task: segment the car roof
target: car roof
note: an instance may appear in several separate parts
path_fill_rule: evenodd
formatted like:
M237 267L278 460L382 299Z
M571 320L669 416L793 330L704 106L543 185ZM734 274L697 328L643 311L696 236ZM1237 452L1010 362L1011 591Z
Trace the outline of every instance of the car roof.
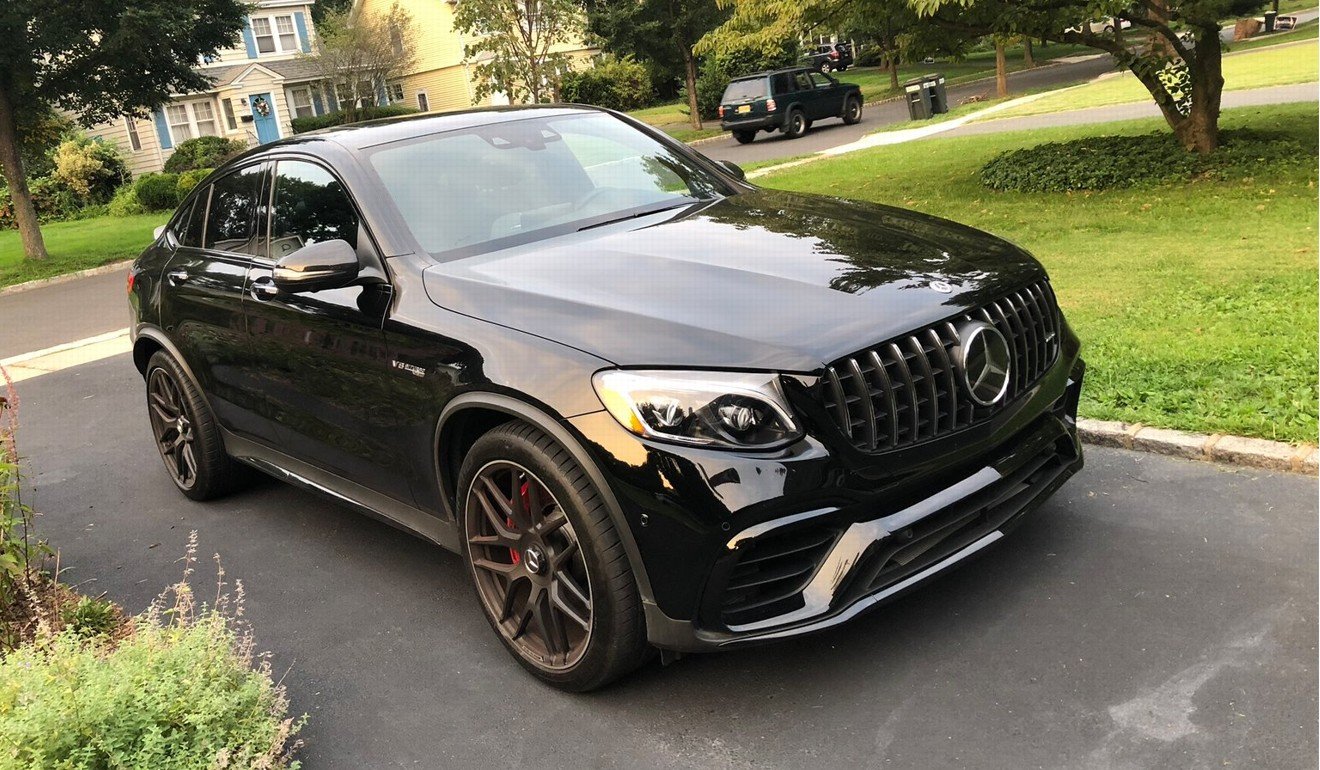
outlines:
M330 127L300 134L284 139L261 145L245 155L263 154L287 148L309 149L322 144L333 144L355 151L400 140L480 126L520 120L536 116L545 117L608 112L599 108L583 105L556 104L552 105L522 105L499 107L488 107L436 114L420 114L378 119Z
M803 66L794 66L771 70L763 71L733 78L729 82L734 82L769 77L773 75L803 71L812 71L814 68Z

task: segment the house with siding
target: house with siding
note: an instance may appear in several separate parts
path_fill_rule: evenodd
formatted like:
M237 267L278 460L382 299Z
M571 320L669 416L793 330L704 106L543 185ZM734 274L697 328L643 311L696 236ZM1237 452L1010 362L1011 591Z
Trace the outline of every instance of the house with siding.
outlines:
M198 70L210 78L213 86L205 91L175 95L148 120L127 116L92 128L88 133L118 144L135 175L160 170L176 144L190 138L210 135L243 140L252 146L292 135L292 118L323 114L332 107L322 95L316 63L303 56L316 49L315 31L311 21L311 7L315 0L256 0L235 46L200 64Z
M415 36L416 55L411 71L388 85L389 103L402 103L425 112L453 110L508 103L508 99L498 94L480 99L475 98L475 73L472 66L464 61L465 37L454 28L454 11L459 0L354 0L352 13L385 16L396 2L411 15ZM583 41L578 41L561 47L555 51L567 53L575 60L591 58L600 52Z

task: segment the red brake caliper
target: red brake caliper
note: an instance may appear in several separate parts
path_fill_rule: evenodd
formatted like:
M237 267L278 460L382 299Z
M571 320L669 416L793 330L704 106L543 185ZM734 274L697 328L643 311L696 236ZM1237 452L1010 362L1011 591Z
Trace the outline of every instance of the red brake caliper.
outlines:
M520 488L520 497L525 507L530 510L530 500L528 490L528 482L524 482ZM514 548L510 548L509 552L512 564L519 564L521 560L520 553ZM511 529L517 530L512 517L506 517L506 525Z

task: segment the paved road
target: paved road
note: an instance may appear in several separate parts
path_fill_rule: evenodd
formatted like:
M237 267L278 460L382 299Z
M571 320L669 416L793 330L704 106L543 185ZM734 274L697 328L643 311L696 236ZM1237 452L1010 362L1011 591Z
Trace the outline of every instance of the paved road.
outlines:
M0 359L35 351L127 327L129 320L126 292L126 271L72 280L0 296Z
M620 686L592 696L567 696L534 683L507 657L483 621L455 556L316 497L273 482L216 504L193 504L174 492L149 440L140 380L125 355L23 382L20 446L30 461L31 501L41 513L40 530L60 547L68 578L138 610L176 576L188 530L198 530L203 554L221 552L229 575L246 583L249 616L291 690L293 709L311 713L304 756L308 770L372 767L1077 767L1316 767L1317 487L1314 479L1247 472L1114 450L1090 449L1087 468L1030 522L980 559L880 612L824 635L741 652L685 658L667 669L654 664Z
M970 123L932 136L941 138L1074 125L1100 123L1161 116L1160 109L1152 102L1139 102L1011 118L993 119ZM1240 107L1314 101L1320 99L1316 82L1292 85L1224 92L1221 107L1225 109Z
M862 122L849 127L836 119L818 124L805 136L795 140L786 139L782 134L758 134L758 139L751 145L740 145L728 134L718 140L697 145L699 151L715 160L729 160L743 164L809 154L852 142L886 125L908 120L907 105L901 101L892 101L866 108ZM1017 93L1084 81L1115 69L1109 56L1101 56L1076 63L1052 65L1010 74L1010 89ZM951 87L947 92L952 106L971 95L994 93L994 81L982 81L975 83ZM845 83L848 79L848 72L838 75Z

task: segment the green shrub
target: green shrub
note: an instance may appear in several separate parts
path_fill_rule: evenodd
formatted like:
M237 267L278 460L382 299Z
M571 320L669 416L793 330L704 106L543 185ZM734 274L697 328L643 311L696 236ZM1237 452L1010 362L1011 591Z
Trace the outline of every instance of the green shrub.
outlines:
M604 57L591 68L568 74L561 83L561 99L565 102L589 104L621 111L637 109L649 105L655 96L649 72L645 66L630 58Z
M290 768L288 741L303 724L287 717L287 701L264 669L252 667L251 652L221 615L210 613L189 624L138 623L136 632L110 650L71 631L10 653L0 660L0 742L5 746L0 763L5 768L152 768L158 770L205 768Z
M212 169L247 149L247 145L243 140L225 138L217 136L203 136L180 142L165 163L164 171L175 174L198 169Z
M81 638L88 638L109 635L119 628L123 621L117 606L107 600L83 596L76 603L62 608L61 620L69 633Z
M179 203L207 176L215 170L212 168L201 168L186 171L180 174L176 185L177 195Z
M104 203L110 199L116 189L129 181L131 176L124 158L116 146L97 138L76 137L63 140L51 155L54 168L51 178L59 182L76 197L80 203Z
M146 212L145 208L138 199L134 185L125 185L117 190L109 203L108 212L111 216L120 217L138 215Z
M1060 192L1074 190L1103 190L1201 177L1224 178L1252 176L1264 170L1288 166L1314 165L1315 151L1290 138L1256 131L1223 131L1220 150L1207 156L1186 152L1168 132L1133 136L1093 136L1065 142L1048 143L1002 153L991 160L981 169L981 181L990 188L1001 191L1034 192Z
M313 116L294 118L291 122L292 130L296 134L320 129L342 124L348 122L348 112L338 111L319 116ZM387 106L359 108L354 122L391 117L395 117L417 113L417 109L401 105L387 105Z
M149 211L173 209L177 206L178 200L177 186L178 182L178 175L171 173L155 173L141 176L133 185L136 196L143 207Z

